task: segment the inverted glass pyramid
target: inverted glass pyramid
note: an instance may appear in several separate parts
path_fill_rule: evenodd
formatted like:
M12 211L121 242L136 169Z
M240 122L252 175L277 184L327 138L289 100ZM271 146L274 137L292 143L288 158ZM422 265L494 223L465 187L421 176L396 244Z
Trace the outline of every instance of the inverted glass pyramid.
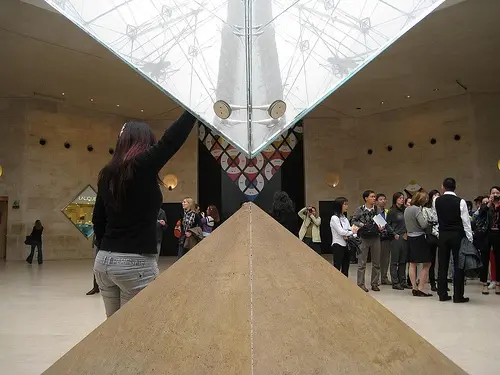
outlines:
M101 0L45 0L51 5L155 84L171 98L194 113L203 122L249 156L253 156L269 144L280 133L298 121L392 43L441 4L443 0Z

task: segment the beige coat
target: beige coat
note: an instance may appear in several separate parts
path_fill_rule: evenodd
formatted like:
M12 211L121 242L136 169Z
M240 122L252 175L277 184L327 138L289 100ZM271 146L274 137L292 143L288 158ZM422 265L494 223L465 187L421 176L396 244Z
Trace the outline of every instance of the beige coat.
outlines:
M320 217L311 217L308 212L306 207L299 211L298 215L303 221L302 225L299 232L299 240L303 240L307 230L308 226L312 224L313 225L312 230L312 239L314 243L321 243L320 229L321 221Z

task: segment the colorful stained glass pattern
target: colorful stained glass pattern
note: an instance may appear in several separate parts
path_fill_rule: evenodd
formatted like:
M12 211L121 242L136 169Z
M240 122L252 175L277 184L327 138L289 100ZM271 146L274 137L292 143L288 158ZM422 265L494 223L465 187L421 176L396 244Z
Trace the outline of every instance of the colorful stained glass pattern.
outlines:
M231 145L222 137L212 132L206 125L199 124L199 139L217 161L230 178L240 189L245 195L248 200L252 201L256 199L259 194L264 188L267 182L271 180L298 143L302 140L302 122L299 122L293 127L278 137L260 153L250 158Z

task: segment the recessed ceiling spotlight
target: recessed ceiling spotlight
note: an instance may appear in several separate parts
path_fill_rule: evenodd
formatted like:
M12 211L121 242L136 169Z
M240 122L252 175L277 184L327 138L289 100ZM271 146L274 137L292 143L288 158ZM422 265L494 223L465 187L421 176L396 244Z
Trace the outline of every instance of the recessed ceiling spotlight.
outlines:
M434 88L433 91L435 92L439 91L439 88Z
M406 95L407 100L408 99L411 98L411 95Z
M357 107L356 110L361 110L361 107Z
M120 104L117 104L116 107L120 107Z
M144 112L144 109L141 109L141 112Z
M383 101L381 101L380 104L383 105L386 103Z
M92 98L89 99L91 100L89 101L94 102L94 99Z
M63 95L61 96L65 96L65 93L63 91L61 94Z

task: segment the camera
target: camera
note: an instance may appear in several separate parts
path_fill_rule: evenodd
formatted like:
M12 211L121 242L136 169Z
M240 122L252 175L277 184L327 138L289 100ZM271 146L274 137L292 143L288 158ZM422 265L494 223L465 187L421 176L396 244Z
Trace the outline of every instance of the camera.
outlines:
M311 213L313 212L312 208L308 208L308 212ZM500 198L500 197L499 196L499 198Z
M496 195L493 197L493 201L498 202L500 202L500 195Z

